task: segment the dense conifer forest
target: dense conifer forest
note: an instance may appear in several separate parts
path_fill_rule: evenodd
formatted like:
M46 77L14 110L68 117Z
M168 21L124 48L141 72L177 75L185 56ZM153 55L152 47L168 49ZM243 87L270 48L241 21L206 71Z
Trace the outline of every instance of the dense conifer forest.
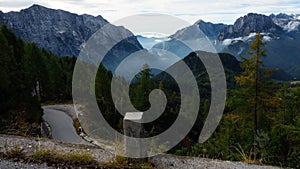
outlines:
M300 86L295 83L274 81L271 76L277 70L265 68L261 58L268 57L268 51L265 50L261 35L257 33L256 38L249 48L249 56L241 56L242 62L237 61L233 56L225 53L219 54L225 69L227 81L227 98L225 110L219 126L210 139L202 144L198 143L198 138L210 105L210 84L208 75L201 61L192 53L183 59L193 72L199 86L201 98L201 104L196 123L184 140L168 152L179 155L194 156L226 160L234 160L265 164L294 167L299 167L300 159ZM51 53L38 47L34 43L24 42L13 34L6 26L2 25L0 32L0 80L0 132L8 134L29 135L40 135L36 129L42 120L43 112L40 105L48 101L63 102L72 100L72 73L76 61L76 57L58 57ZM149 93L154 89L160 89L164 91L168 101L165 111L157 120L145 125L147 136L156 135L166 130L177 118L180 107L180 93L175 81L166 74L162 73L155 75L145 64L145 69L136 75L135 79L130 82L123 79L124 83L130 83L130 98L134 106L141 111L146 110L151 106L148 100ZM110 93L112 73L100 64L96 80L96 91L97 101L105 118L115 128L122 133L122 117L116 110ZM120 102L125 109L127 103Z

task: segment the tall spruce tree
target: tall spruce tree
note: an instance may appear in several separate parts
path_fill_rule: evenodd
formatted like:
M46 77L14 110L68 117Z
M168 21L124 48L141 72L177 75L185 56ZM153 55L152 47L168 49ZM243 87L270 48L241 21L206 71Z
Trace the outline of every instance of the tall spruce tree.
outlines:
M135 76L135 93L132 99L133 99L133 103L136 107L139 110L144 111L142 110L147 110L150 106L149 100L148 100L150 92L154 89L154 83L152 78L153 76L150 69L149 70L149 65L145 64L142 69L140 73Z
M269 78L274 70L265 68L262 60L266 55L265 43L263 41L263 37L259 31L256 36L247 53L251 56L247 58L241 56L242 60L241 66L244 70L241 75L237 76L235 79L241 88L236 92L239 96L234 98L240 101L241 110L246 111L249 113L253 113L253 141L254 139L253 147L255 152L257 149L257 142L258 130L263 128L265 121L264 123L262 119L259 123L258 117L264 118L262 117L266 115L262 113L266 113L272 109L269 108L276 106L278 100L274 95L276 88L276 84Z

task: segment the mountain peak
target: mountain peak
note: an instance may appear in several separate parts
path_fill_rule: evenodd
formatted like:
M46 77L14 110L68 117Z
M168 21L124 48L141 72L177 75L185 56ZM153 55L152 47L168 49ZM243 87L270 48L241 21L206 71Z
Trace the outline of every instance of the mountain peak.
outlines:
M259 31L263 32L270 28L273 28L275 25L270 17L262 14L250 13L246 15L237 19L234 25L236 29L242 29L240 28L248 29L249 33L252 31Z
M267 16L262 14L252 13L248 13L248 14L244 16L239 18L235 21L234 25L231 25L221 31L219 36L218 38L219 40L223 40L229 38L235 38L249 35L251 33L260 32L269 33L273 33L275 34L280 32L283 30L279 26L275 24L270 16Z
M280 13L276 15L276 17L281 18L286 18L287 19L292 17L294 16L290 15L284 13Z
M29 7L25 9L24 9L20 11L27 10L51 10L51 9L38 4L34 4ZM53 8L52 10L54 10Z
M201 19L200 19L198 20L193 24L195 25L199 25L199 24L204 22L204 23L206 22Z
M89 14L83 14L81 15L60 9L54 9L50 8L37 4L33 4L33 5L25 9L22 9L21 12L34 13L36 12L43 13L42 15L46 15L44 14L47 13L50 15L54 14L55 12L56 14L58 13L70 15L82 17L89 18L90 20L94 20L92 19L95 18L99 20L104 20L107 24L108 22L108 21L104 19L101 15L95 16L93 16Z
M54 9L50 8L37 4L33 4L33 5L27 8L21 10L20 12L30 13L34 13L36 16L36 12L40 13L41 15L45 15L47 13L51 14L55 13L60 12L68 14L78 15L79 14L72 13L64 10L58 9Z
M47 8L43 6L38 4L34 4L28 8Z
M227 25L219 23L220 24L214 24L210 22L205 22L202 20L198 20L200 21L195 23L199 28L209 39L214 40L216 39L220 31L221 30L228 26Z

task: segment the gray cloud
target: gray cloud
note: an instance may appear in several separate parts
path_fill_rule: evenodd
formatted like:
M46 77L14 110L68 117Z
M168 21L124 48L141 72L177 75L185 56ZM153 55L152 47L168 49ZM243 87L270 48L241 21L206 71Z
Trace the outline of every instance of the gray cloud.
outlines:
M26 1L18 0L14 1L8 0L1 0L0 3L1 4L1 8L21 8L29 6L33 4L33 1Z
M256 0L229 0L225 1L221 0L208 1L196 0L153 0L149 1L133 0L101 0L99 3L99 0L63 0L65 1L57 0L14 0L15 1L7 0L0 0L0 10L7 12L12 10L16 11L27 7L35 3L44 5L50 8L61 9L80 14L85 13L95 15L100 15L112 22L129 15L148 13L159 13L177 16L191 23L201 19L212 22L224 22L231 25L237 18L244 15L249 12L253 12L266 14L275 13L300 13L300 1L296 0L270 0L266 1Z

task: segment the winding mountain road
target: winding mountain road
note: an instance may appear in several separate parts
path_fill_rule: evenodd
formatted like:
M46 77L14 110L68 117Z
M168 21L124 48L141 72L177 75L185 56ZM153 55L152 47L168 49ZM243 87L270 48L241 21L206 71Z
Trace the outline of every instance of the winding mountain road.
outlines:
M68 113L68 112L63 109L61 109L61 105L57 105L59 106L47 106L43 107L44 111L43 119L48 122L50 126L52 131L52 135L53 139L67 143L72 143L85 144L90 145L90 143L81 138L77 133L73 125L73 121L71 117ZM67 109L71 107L69 106L63 106Z

